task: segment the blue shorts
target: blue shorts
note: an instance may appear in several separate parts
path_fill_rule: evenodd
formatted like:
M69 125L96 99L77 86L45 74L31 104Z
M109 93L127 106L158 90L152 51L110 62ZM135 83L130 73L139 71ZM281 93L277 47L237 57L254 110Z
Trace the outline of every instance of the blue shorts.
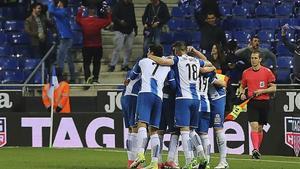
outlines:
M208 112L199 112L200 115L199 116L198 128L196 130L197 132L204 133L208 133L208 130L210 126L210 114L212 113Z
M138 97L137 98L137 120L140 122L144 122L151 126L158 128L159 128L159 125L161 117L162 105L162 101L160 97L152 93L147 92L143 93L139 93Z
M225 107L226 101L226 97L222 97L222 98L215 100L211 100L210 105L211 103L211 106L210 127L219 128L223 128L224 119Z
M122 96L121 99L122 110L125 124L125 128L132 127L136 124L135 117L136 112L137 96L125 95L127 96Z
M189 127L196 128L198 127L199 115L199 110L200 100L196 99L176 99L175 104L175 123L176 127Z
M168 128L168 132L175 132L175 98L163 98L162 107L161 119L160 121L159 130L167 131L167 127Z

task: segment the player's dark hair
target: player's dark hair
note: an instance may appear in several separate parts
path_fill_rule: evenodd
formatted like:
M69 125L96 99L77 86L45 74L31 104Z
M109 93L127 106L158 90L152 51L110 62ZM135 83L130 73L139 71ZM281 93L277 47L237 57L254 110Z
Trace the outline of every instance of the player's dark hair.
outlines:
M176 42L172 44L172 50L181 51L187 51L187 44L186 46L185 42L181 41L176 41Z
M251 55L254 54L258 54L258 57L261 58L262 58L262 53L258 51L254 51L254 53L253 51Z
M149 49L151 53L152 51L154 55L160 57L164 56L163 55L163 49L162 45L157 45L153 44L149 46Z

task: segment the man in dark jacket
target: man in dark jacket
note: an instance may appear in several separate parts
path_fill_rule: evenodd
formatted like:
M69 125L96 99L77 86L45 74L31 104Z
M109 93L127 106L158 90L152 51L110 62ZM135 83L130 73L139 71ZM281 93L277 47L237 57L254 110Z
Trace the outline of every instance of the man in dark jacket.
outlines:
M163 2L160 0L150 0L151 3L148 4L145 9L144 13L142 17L142 21L144 28L144 55L146 55L148 51L149 45L150 44L160 45L160 35L163 25L164 25L169 21L170 17L170 16L167 5Z
M300 83L300 39L297 40L296 44L292 43L289 42L286 36L287 32L288 28L289 30L289 25L285 24L282 28L281 33L282 39L284 44L293 55L294 56L293 59L294 59L293 64L293 75L292 79L293 83Z
M137 26L134 8L134 3L133 5L132 0L120 0L115 6L113 9L113 19L115 35L114 40L114 50L112 56L111 62L109 67L109 71L114 71L114 70L119 58L121 50L124 48L125 50L124 59L123 57L122 71L127 71L129 70L128 63L129 58L132 52L133 41L135 36L137 35Z

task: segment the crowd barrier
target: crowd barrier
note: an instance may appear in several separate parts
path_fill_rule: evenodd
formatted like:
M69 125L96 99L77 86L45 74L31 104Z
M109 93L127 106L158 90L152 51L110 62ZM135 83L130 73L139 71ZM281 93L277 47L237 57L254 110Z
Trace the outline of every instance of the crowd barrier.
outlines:
M124 148L127 132L123 125L120 100L121 94L120 90L102 90L94 97L79 97L71 98L72 107L74 112L67 115L55 114L54 118L53 139L53 147L82 147L99 148L103 147L116 148ZM49 142L50 120L50 113L45 112L40 97L26 97L20 96L19 91L0 91L0 146L24 146L41 147L48 146ZM278 90L271 102L271 110L268 124L264 126L265 137L261 149L262 154L293 156L298 156L300 148L300 91L294 88L286 90ZM249 131L250 127L247 121L247 113L241 113L237 120L225 122L225 126L227 141L228 153L235 154L249 154L252 149L252 145ZM212 130L209 130L209 136L214 146L212 146L212 152L217 152L216 143ZM170 135L166 134L164 142L164 149L168 148Z

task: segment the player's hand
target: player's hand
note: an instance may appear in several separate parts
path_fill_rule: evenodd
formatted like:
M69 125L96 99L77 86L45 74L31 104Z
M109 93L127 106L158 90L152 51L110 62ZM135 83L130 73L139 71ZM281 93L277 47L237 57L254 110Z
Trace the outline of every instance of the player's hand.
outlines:
M264 94L264 90L263 89L259 89L255 91L254 92L255 97L256 96L260 96L258 95Z
M285 36L286 35L288 28L289 30L289 25L287 24L283 25L281 28L281 32L282 36Z
M192 46L187 46L187 52L189 52L194 53L196 49Z
M129 83L130 81L130 79L125 79L127 80L123 80L125 81L123 82L126 87Z
M243 92L240 97L241 100L246 100L247 98L247 97Z
M155 22L150 26L153 28L159 27L158 26L159 22Z

